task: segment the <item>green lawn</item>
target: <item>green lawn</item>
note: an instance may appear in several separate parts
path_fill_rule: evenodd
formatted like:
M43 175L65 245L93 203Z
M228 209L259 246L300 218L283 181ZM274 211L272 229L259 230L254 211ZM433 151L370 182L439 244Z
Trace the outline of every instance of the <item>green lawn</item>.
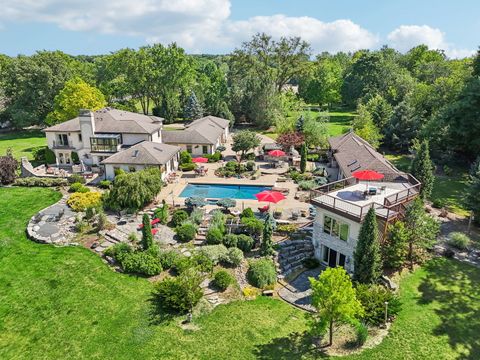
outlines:
M468 186L467 179L468 181L468 169L458 166L452 168L452 176L447 176L443 174L437 174L434 184L430 201L438 201L444 204L451 211L462 216L468 216L469 212L465 208L463 204L463 197ZM408 172L409 170L411 159L408 155L396 154L385 154L386 158L392 162L398 169Z
M0 155L3 156L8 148L12 148L13 152L15 158L19 159L24 156L31 160L33 159L32 151L34 148L47 145L45 134L40 131L36 130L30 131L17 131L6 133L0 133Z
M178 326L179 318L168 318L156 310L150 300L153 285L145 279L115 273L94 254L85 249L75 247L61 248L33 243L26 239L24 230L28 218L37 211L58 199L60 195L48 189L0 188L0 359L62 358L103 358L122 359L145 358L186 359L297 359L314 357L305 337L295 334L305 331L306 321L302 312L278 300L263 298L253 301L237 302L217 307L213 312L195 319L196 329L184 330ZM480 270L454 261L438 260L408 276L401 282L403 308L389 335L380 346L348 359L453 359L462 355L464 359L478 359L480 355L479 333L480 329Z

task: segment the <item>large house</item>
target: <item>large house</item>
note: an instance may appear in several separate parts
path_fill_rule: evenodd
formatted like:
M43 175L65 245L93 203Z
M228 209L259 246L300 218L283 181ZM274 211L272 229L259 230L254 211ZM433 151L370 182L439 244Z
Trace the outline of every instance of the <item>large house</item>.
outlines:
M354 271L353 257L362 223L369 209L373 207L376 213L379 226L379 238L383 239L386 234L388 224L403 218L406 207L419 193L420 183L412 175L400 172L380 154L367 143L352 132L330 139L330 151L332 165L338 166L338 180L320 187L312 191L312 205L316 207L316 214L313 227L313 241L315 252L315 256L323 265L333 267L342 265L349 273ZM385 175L383 181L369 182L360 182L352 177L352 173L358 170L374 170Z
M163 143L174 145L180 147L182 151L186 151L195 156L206 154L213 154L219 146L223 145L227 140L229 135L229 126L230 122L228 120L212 116L207 116L196 120L187 126L185 130L162 131Z

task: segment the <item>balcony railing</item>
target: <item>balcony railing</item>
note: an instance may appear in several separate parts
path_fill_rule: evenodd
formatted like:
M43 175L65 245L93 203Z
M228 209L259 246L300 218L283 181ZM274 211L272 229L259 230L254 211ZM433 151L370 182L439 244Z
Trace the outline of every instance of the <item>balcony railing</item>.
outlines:
M56 149L74 149L74 147L72 143L68 141L67 142L61 141L63 142L60 142L56 140L54 140L53 143L53 148Z
M91 152L110 153L114 153L118 151L120 146L119 135L102 135L104 136L90 137Z

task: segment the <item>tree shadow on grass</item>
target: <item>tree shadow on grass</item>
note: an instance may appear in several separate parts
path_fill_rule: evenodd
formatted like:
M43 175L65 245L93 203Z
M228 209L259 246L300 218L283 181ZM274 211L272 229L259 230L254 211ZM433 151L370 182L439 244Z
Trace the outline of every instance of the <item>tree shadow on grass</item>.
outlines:
M256 359L267 360L295 360L304 359L305 357L318 358L326 358L328 357L322 350L315 347L313 343L312 338L308 333L293 333L285 337L272 339L269 343L265 344L257 345L253 351L253 353Z
M441 336L447 336L451 347L460 351L459 359L474 360L480 359L480 269L459 262L455 260L436 259L424 265L428 275L419 286L421 297L419 301L422 305L435 302L440 306L434 310L441 320L441 324L434 329L434 335Z
M174 312L166 307L159 300L153 293L148 300L149 304L149 325L160 325L169 323L173 321L177 318L179 314Z

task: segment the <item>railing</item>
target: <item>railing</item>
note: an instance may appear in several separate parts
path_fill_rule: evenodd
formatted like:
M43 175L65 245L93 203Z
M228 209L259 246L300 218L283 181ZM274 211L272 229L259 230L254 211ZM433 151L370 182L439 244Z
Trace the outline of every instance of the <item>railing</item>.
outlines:
M53 143L53 148L58 149L74 149L73 144L67 141L65 144L65 142L61 142L54 140Z
M97 144L95 145L91 145L91 152L109 152L107 153L117 152L118 150L118 145L105 145Z

